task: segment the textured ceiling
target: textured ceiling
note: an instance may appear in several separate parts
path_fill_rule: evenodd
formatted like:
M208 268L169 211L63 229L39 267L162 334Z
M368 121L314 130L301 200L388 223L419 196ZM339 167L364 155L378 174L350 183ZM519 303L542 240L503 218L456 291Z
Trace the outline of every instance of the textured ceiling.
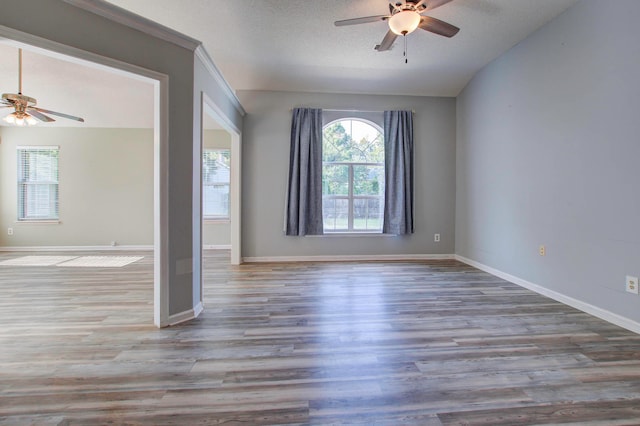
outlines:
M38 126L74 127L153 128L154 85L139 78L130 78L121 71L117 71L28 46L23 46L23 94L37 99L37 106L46 109L81 117L85 119L85 124L53 116L55 123L39 123ZM18 93L18 44L8 41L0 42L0 93ZM9 108L0 109L0 116L3 117L13 110ZM0 125L6 125L3 120Z
M418 30L408 36L408 64L403 63L402 40L398 38L392 51L378 52L373 49L382 39L388 28L385 21L345 27L335 27L333 23L337 20L388 13L388 0L240 0L109 0L109 2L155 21L201 41L226 79L235 90L247 89L450 96L456 96L478 70L576 2L576 0L454 0L432 11L430 15L460 27L461 31L451 39Z
M404 63L400 37L391 51L379 53L372 48L382 40L388 25L382 22L335 28L333 21L387 13L387 0L221 0L110 0L109 2L201 41L233 90L283 90L287 91L456 96L478 70L576 2L578 0L454 0L428 14L462 28L456 36L449 39L419 30L407 36L409 64ZM24 46L24 94L37 98L40 107L85 117L84 127L153 127L153 85L107 69ZM0 40L0 93L16 93L18 84L17 43ZM75 122L59 118L53 126L75 126ZM9 110L0 110L3 117Z

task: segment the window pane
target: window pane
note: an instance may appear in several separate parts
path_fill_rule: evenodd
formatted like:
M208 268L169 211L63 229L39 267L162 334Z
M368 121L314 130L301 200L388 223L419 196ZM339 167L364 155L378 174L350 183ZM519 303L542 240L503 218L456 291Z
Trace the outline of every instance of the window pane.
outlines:
M354 230L382 230L382 204L380 198L356 198L354 201Z
M379 128L366 120L346 118L331 123L323 128L323 201L324 229L329 232L334 231L381 231L381 214L380 210L381 200L384 200L384 145L383 136Z
M229 184L218 184L216 185L204 185L203 208L203 213L205 217L229 217Z
M351 136L353 141L352 150L352 161L357 162L384 162L384 146L381 142L383 137L376 128L367 123L357 120L351 120Z
M230 154L229 150L205 150L203 153L203 183L230 183Z
M323 195L348 195L349 191L349 165L344 165L327 164L323 166Z
M354 189L353 191L354 195L382 195L384 191L384 167L380 165L373 166L367 165L354 165Z
M344 119L332 123L325 127L323 131L323 161L328 162L372 162L376 163L384 161L384 150L383 137L380 131L372 125L362 120L352 119Z
M227 149L203 150L203 164L202 168L203 178L203 216L209 218L229 218L229 196L230 174L230 151Z
M58 219L59 215L58 196L58 147L53 147L18 148L18 219L27 220Z
M324 128L323 135L323 161L328 162L350 161L351 157L351 138L342 122L335 122Z
M325 231L348 230L348 214L349 208L348 199L325 197L323 200L323 224Z

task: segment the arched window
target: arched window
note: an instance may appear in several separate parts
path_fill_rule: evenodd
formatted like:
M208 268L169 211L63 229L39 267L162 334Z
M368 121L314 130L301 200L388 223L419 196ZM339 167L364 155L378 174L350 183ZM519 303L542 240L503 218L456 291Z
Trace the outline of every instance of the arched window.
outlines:
M323 129L323 169L322 173L323 193L323 224L325 232L381 232L384 203L384 143L381 129L373 123L362 119L345 118L328 123Z

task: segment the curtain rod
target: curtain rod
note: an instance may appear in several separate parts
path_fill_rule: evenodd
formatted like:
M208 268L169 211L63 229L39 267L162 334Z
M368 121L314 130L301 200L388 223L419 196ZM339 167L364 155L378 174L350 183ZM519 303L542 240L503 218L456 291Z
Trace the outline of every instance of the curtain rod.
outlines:
M348 109L330 109L320 108L324 111L333 112L343 112L364 113L382 113L385 111L383 110L368 110ZM415 109L410 111L415 114L416 113ZM290 109L291 112L294 109Z

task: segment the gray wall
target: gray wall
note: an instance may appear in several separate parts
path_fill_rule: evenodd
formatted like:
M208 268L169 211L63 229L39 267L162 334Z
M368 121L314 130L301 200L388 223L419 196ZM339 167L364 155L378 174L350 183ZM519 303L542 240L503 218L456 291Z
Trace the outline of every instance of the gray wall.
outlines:
M119 245L153 246L153 131L149 129L66 128L16 127L2 126L0 133L0 247L85 246L109 246L113 240ZM43 146L52 145L60 147L60 223L18 222L17 217L17 162L16 155L18 146ZM203 245L228 246L230 242L229 221L213 221L205 220L203 228ZM230 148L230 134L221 130L204 130L204 148ZM13 227L14 235L8 236L6 230Z
M196 306L203 301L202 288L202 249L208 229L203 228L202 215L202 177L202 151L204 142L203 121L206 113L205 100L209 102L222 122L217 123L227 128L234 130L239 135L242 125L244 111L237 99L225 82L217 79L223 79L212 63L208 61L209 56L200 45L193 59L193 72L194 80L192 96L193 114L192 126L193 134L203 136L194 140L192 156L192 183L191 187L192 209L191 208L192 218L191 228L193 232L192 247L193 256L192 261L194 276L199 282L193 287L192 304Z
M0 127L0 246L108 246L113 241L120 245L153 245L153 131L149 129L39 128ZM17 146L44 146L59 146L59 185L60 223L17 222ZM7 236L8 227L13 227L14 235Z
M247 114L244 121L242 148L242 222L243 226L242 257L279 257L357 255L363 256L390 255L452 254L454 249L455 169L455 99L449 98L331 94L254 91L240 91L238 95ZM288 170L291 118L291 110L295 107L318 107L328 109L353 109L368 110L403 109L414 110L415 158L416 162L415 227L416 233L410 236L342 236L286 237L283 233L284 207ZM433 243L433 233L441 233L441 243Z
M636 0L583 0L479 72L459 96L457 107L457 172L456 253L546 288L636 321L640 321L640 297L625 292L625 274L640 276L640 198L638 188L638 173L640 122L640 42L640 3ZM546 257L538 256L538 247L546 244Z
M168 209L160 222L161 270L168 289L168 315L188 314L200 299L201 273L200 256L201 240L199 190L194 165L198 164L201 145L200 135L201 123L200 95L204 92L217 103L220 114L239 129L242 125L242 117L231 96L204 66L201 60L195 56L193 49L168 42L60 1L18 0L3 0L0 26L47 40L163 74L169 77L168 97L170 101L167 122L159 123L168 136L168 149L162 152L161 178L168 186L160 195L160 202ZM169 318L162 318L162 326L168 322Z

